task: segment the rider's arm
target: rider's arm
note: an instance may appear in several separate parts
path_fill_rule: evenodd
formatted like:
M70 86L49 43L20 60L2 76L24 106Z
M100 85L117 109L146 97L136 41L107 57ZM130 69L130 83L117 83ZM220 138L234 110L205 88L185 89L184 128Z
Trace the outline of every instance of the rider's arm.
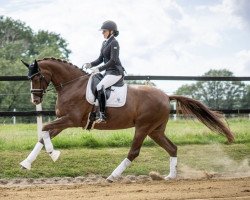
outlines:
M91 67L97 66L98 65L102 63L103 61L103 57L101 52L100 55L95 61L91 62Z
M100 72L101 71L108 69L110 67L111 67L115 66L117 62L119 59L119 45L117 41L112 41L111 45L111 49L110 60L104 65L100 67L99 68Z
M94 67L102 63L103 62L103 58L102 51L101 51L99 56L95 61L91 62L91 67ZM103 47L104 43L104 41L102 45Z

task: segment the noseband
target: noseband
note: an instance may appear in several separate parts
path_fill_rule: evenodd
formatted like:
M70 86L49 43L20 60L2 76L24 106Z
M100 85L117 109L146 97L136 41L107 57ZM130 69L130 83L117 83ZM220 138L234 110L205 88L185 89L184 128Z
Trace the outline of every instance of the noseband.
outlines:
M33 78L37 76L39 76L40 84L40 89L32 89L30 90L31 94L32 94L41 98L43 97L43 96L46 92L46 88L48 87L49 83L45 78L45 77L39 70L39 72L35 74L28 78L32 81ZM43 81L46 83L46 87L43 88L42 86L42 82Z

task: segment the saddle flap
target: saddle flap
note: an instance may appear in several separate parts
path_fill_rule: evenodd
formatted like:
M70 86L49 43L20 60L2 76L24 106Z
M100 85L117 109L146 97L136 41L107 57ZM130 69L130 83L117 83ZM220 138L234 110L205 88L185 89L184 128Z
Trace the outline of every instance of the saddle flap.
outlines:
M126 102L127 90L127 84L124 83L124 77L122 77L116 84L110 87L105 90L106 96L106 101L107 99L106 106L109 107L119 107L123 106ZM99 74L92 74L89 79L87 86L86 93L86 100L91 104L95 104L97 98L97 94L96 87L98 83L102 80L104 76L102 74L98 73Z

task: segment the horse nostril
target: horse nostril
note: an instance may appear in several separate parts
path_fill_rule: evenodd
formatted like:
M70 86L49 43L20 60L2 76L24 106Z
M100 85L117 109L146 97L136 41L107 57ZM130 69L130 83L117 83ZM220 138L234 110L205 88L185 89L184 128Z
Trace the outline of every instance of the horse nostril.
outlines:
M40 102L37 100L33 100L34 103L37 104Z

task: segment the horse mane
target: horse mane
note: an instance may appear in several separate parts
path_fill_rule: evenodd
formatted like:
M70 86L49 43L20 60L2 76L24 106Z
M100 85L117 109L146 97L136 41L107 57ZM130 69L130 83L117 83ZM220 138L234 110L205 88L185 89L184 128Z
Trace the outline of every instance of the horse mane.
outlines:
M68 60L63 60L58 58L50 57L45 57L45 58L37 60L37 62L49 60L58 62L68 64L68 65L80 70L80 71L85 73L88 74L88 73L82 70L78 67L70 62L66 61Z

